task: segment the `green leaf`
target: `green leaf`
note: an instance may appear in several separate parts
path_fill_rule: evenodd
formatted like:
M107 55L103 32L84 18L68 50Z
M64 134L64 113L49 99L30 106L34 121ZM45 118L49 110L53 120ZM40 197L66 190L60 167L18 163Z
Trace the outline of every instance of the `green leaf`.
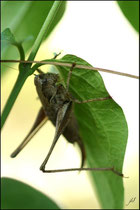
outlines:
M9 28L6 28L1 34L2 51L2 52L10 46L8 45L12 45L16 46L19 51L21 61L22 60L26 59L25 58L24 52L21 42L17 42L14 36Z
M59 209L59 207L55 204L56 203L42 193L28 185L22 182L9 178L1 178L1 208L4 209Z
M79 125L79 129L86 149L87 157L87 162L90 167L99 168L112 167L114 166L116 171L121 172L122 170L123 163L127 140L128 134L128 130L126 120L123 112L120 106L112 99L101 101L91 102L84 104L75 104L75 112ZM111 171L94 171L90 173L92 181L93 187L95 183L95 185L97 194L100 202L103 209L123 209L124 195L123 181L122 177L118 176ZM81 100L96 98L106 97L109 95L105 87L102 79L100 75L97 71L93 71L85 69L80 69L74 68L70 81L70 91L75 98ZM92 66L85 61L73 55L67 55L62 58L63 61L68 62L76 62L78 64ZM66 84L66 81L69 69L68 67L57 66L60 73Z
M11 29L7 28L1 33L1 41L4 41L8 43L8 44L12 44L16 43L15 37L14 36L10 30Z
M2 42L1 50L4 51L5 49L6 48L10 46L8 45L14 45L16 46L20 44L21 43L26 42L32 40L33 40L33 36L29 36L22 40L21 41L20 43L17 42L14 36L9 28L6 28L1 34L1 44Z
M118 4L124 15L135 29L138 33L139 31L139 1L117 1Z
M18 41L24 40L27 37L32 35L33 39L31 39L27 42L24 43L24 48L25 54L31 48L43 24L54 2L55 1L7 1L2 4L1 13L1 29L3 32L6 28L10 28L10 29L13 33ZM63 1L57 12L57 14L52 21L52 22L49 29L44 37L44 41L47 38L53 29L55 27L62 17L64 13L66 5L66 1ZM2 55L2 59L16 59L19 57L17 52L13 47L9 47L8 49L3 50Z
M6 28L1 34L1 51L2 53L6 50L9 45L15 43L16 41L14 36L11 32L9 28Z

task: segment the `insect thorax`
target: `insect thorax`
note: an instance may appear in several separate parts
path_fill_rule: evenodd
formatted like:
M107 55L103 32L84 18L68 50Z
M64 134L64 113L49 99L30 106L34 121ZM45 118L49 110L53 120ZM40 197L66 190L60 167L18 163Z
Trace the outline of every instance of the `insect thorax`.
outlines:
M45 112L50 119L51 120L54 122L56 121L56 118L58 111L63 104L69 102L70 100L69 95L65 88L62 84L58 84L59 80L59 76L58 74L50 73L45 73L47 74L42 74L35 76L34 82L36 87L37 92L40 99Z

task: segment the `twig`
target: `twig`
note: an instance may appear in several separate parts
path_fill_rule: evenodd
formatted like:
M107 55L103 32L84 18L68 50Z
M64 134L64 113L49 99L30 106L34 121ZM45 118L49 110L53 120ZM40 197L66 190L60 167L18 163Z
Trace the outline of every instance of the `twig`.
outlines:
M110 70L102 68L94 67L89 66L81 65L76 64L75 68L83 69L87 69L91 70L104 72L109 73L110 73L114 74L128 77L132 78L139 79L139 76L134 75L126 73L114 71L115 70ZM30 61L14 60L0 60L1 63L20 63L18 62L23 63L33 63L48 64L56 65L61 66L71 67L71 63L64 63L56 61L57 62L53 61Z

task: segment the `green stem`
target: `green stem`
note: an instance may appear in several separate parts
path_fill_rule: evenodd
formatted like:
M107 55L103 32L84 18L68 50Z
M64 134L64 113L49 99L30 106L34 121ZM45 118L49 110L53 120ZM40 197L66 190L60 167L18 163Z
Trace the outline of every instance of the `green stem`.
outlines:
M37 39L36 39L31 52L28 58L28 61L30 61L34 60L35 57L42 41L50 26L52 21L54 18L62 2L63 1L55 1L45 21L37 37ZM31 67L31 64L30 65Z
M8 116L15 101L25 81L28 76L29 75L24 74L23 76L23 74L19 74L19 75L14 86L8 99L3 111L1 119L1 128L2 128Z
M27 78L31 73L30 65L31 67L32 63L31 63L25 66L23 65L20 65L20 70L23 69L20 72L16 82L8 99L3 111L1 119L1 128L2 128L9 114L16 99L23 85ZM35 57L42 41L44 37L45 34L47 33L53 19L57 13L58 9L62 2L63 1L55 1L44 23L36 39L31 52L29 56L28 61L33 60L34 60ZM21 49L20 50L20 57L22 57L23 59L24 56Z
M25 55L24 50L21 43L19 43L16 45L19 51L20 56L20 60L25 60Z

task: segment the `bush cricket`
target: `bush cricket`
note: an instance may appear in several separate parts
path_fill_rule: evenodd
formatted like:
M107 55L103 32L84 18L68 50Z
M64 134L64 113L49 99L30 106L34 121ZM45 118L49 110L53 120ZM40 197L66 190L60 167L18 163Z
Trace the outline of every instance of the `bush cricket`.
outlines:
M86 156L85 148L81 138L78 131L78 124L73 111L73 103L88 103L94 101L110 100L111 96L109 96L102 98L97 98L80 101L73 98L69 92L69 86L71 75L73 70L77 63L72 63L70 70L68 75L66 88L61 84L59 82L60 79L58 74L50 73L43 73L41 70L37 69L39 75L35 75L34 81L38 95L42 105L40 109L34 124L30 131L23 141L11 155L11 157L15 157L25 146L32 138L43 125L49 120L56 126L56 129L53 141L48 153L45 159L41 165L40 168L41 171L47 173L61 172L72 171L80 171L84 170L95 171L111 171L116 174L123 177L123 174L119 172L114 170L114 167L102 168L83 168ZM45 167L58 140L61 134L63 134L67 141L71 143L77 142L80 148L81 152L81 164L80 168L61 169L51 170L46 170Z

